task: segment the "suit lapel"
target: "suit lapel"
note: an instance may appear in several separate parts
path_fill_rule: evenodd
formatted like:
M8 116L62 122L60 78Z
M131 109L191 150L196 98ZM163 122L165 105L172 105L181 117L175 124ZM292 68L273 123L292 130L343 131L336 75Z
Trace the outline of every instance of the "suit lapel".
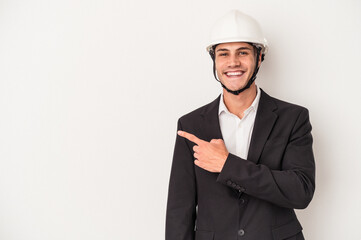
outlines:
M256 116L252 135L249 150L248 156L248 160L253 162L257 164L259 160L261 154L263 150L263 148L274 125L278 116L274 111L277 107L270 96L266 94L262 89L261 91L261 95L259 104Z
M222 95L219 95L216 99L207 106L201 114L203 118L203 123L201 127L203 131L203 140L209 141L213 139L223 139L223 138L220 127L218 114L220 97Z

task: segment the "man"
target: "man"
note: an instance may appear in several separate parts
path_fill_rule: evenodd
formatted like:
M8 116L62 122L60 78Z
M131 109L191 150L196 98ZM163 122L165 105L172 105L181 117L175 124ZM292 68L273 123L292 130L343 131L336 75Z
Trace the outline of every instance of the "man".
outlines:
M304 239L301 226L293 210L306 208L312 199L315 187L315 167L312 146L311 126L307 109L299 106L281 101L268 95L255 84L254 80L268 47L258 23L252 18L238 11L232 11L219 20L214 27L211 36L212 40L207 49L213 59L215 76L223 88L222 94L212 102L181 117L178 121L178 135L176 140L169 185L166 224L166 240L233 240L240 239L255 240L288 239Z

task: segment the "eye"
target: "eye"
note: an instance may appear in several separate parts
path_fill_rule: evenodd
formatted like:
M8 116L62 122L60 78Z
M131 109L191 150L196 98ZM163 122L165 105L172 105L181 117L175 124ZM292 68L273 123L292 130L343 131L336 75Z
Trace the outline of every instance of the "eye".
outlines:
M221 53L217 56L227 56L229 54L225 53Z
M243 56L248 55L248 52L244 51L240 51L239 54L239 55Z

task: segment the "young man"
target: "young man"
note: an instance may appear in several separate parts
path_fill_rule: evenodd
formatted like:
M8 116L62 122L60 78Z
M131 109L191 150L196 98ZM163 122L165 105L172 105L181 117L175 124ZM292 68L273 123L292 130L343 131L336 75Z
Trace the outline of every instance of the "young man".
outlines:
M249 240L304 239L301 226L293 210L306 208L312 199L315 188L315 167L312 146L311 126L307 109L299 106L281 101L268 95L255 84L254 80L268 47L258 23L252 18L238 11L232 11L219 20L214 27L211 36L212 40L207 48L214 62L214 75L223 87L223 93L214 101L183 116L178 121L178 135L176 140L169 185L166 224L166 240L228 240L245 239Z

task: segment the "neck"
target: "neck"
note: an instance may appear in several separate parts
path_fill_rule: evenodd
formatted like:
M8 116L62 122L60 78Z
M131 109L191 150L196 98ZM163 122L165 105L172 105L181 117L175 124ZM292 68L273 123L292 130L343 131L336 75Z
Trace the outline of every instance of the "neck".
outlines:
M225 89L223 89L223 95L224 103L229 111L239 117L240 119L243 118L244 112L246 109L250 107L256 96L257 92L257 88L254 82L252 85L246 90L242 92L238 95L233 95L235 94L230 93Z

